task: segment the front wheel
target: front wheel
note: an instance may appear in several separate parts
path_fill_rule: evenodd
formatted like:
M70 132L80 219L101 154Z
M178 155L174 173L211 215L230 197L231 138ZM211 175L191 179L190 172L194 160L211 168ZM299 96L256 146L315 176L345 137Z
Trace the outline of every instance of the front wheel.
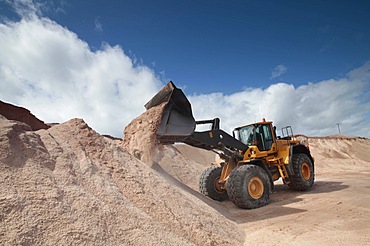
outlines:
M294 154L292 157L291 163L293 171L293 172L290 176L290 182L288 185L292 190L303 191L310 190L314 183L314 166L311 160L306 154L300 153L298 154Z
M253 165L244 165L235 169L230 173L228 181L227 190L228 195L231 201L236 205L241 208L245 208L250 209L261 207L269 203L270 198L271 188L270 180L265 170L259 166Z
M219 182L221 176L222 168L220 165L214 165L204 170L201 175L199 181L199 189L201 193L215 200L220 201L227 200L228 196L226 190L221 188L221 186Z

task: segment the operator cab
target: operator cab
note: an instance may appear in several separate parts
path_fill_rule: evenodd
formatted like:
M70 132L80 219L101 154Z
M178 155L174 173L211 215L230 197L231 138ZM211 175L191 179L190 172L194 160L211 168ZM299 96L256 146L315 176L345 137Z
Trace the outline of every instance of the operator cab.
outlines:
M248 125L240 127L234 129L233 133L234 137L243 143L248 146L257 146L260 151L266 151L270 150L274 141L273 135L271 127L271 122L266 122L264 121L262 122Z

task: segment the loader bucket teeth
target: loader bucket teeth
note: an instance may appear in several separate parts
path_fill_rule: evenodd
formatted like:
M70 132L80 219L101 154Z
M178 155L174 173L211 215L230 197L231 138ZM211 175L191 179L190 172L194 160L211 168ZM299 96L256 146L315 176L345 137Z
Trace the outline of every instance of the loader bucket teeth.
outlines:
M196 122L192 114L191 105L181 89L179 89L170 81L166 86L161 89L145 106L147 110L151 108L159 105L166 102L162 115L161 122L157 130L157 138L161 143L165 144L183 141L195 131Z

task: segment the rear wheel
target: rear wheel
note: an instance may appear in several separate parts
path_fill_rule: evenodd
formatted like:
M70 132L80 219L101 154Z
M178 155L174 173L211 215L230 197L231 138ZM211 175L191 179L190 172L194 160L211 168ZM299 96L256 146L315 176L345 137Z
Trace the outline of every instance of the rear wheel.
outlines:
M222 201L228 199L228 197L227 193L225 189L221 189L221 186L219 182L221 176L222 168L220 165L214 165L204 170L201 175L199 181L199 189L201 193L213 199L218 201Z
M227 192L230 199L234 204L241 208L245 208L250 209L261 207L269 203L270 198L271 186L269 178L265 170L259 166L253 165L243 165L233 170L230 174L228 181Z
M306 154L300 153L298 154L294 154L292 157L291 166L292 164L293 174L290 174L290 182L288 185L292 190L303 191L309 190L313 186L314 180L314 166L311 160Z

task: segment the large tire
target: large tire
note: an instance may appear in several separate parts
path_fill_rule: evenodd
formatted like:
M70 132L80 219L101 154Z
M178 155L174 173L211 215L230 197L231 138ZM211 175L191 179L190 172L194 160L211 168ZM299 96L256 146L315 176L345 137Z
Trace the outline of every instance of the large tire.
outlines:
M271 187L270 180L266 171L262 168L258 166L254 165L244 165L235 169L230 173L228 181L227 190L228 195L231 201L237 206L241 208L252 209L256 208L261 207L268 204L270 200Z
M228 196L226 190L221 188L218 182L221 176L222 168L220 165L214 165L204 170L201 175L199 181L199 189L201 193L215 200L220 201L227 200Z
M305 191L311 189L314 183L314 166L311 160L306 154L300 153L298 154L294 154L292 157L291 166L292 164L292 169L293 173L290 174L290 182L288 185L292 190L301 191Z

